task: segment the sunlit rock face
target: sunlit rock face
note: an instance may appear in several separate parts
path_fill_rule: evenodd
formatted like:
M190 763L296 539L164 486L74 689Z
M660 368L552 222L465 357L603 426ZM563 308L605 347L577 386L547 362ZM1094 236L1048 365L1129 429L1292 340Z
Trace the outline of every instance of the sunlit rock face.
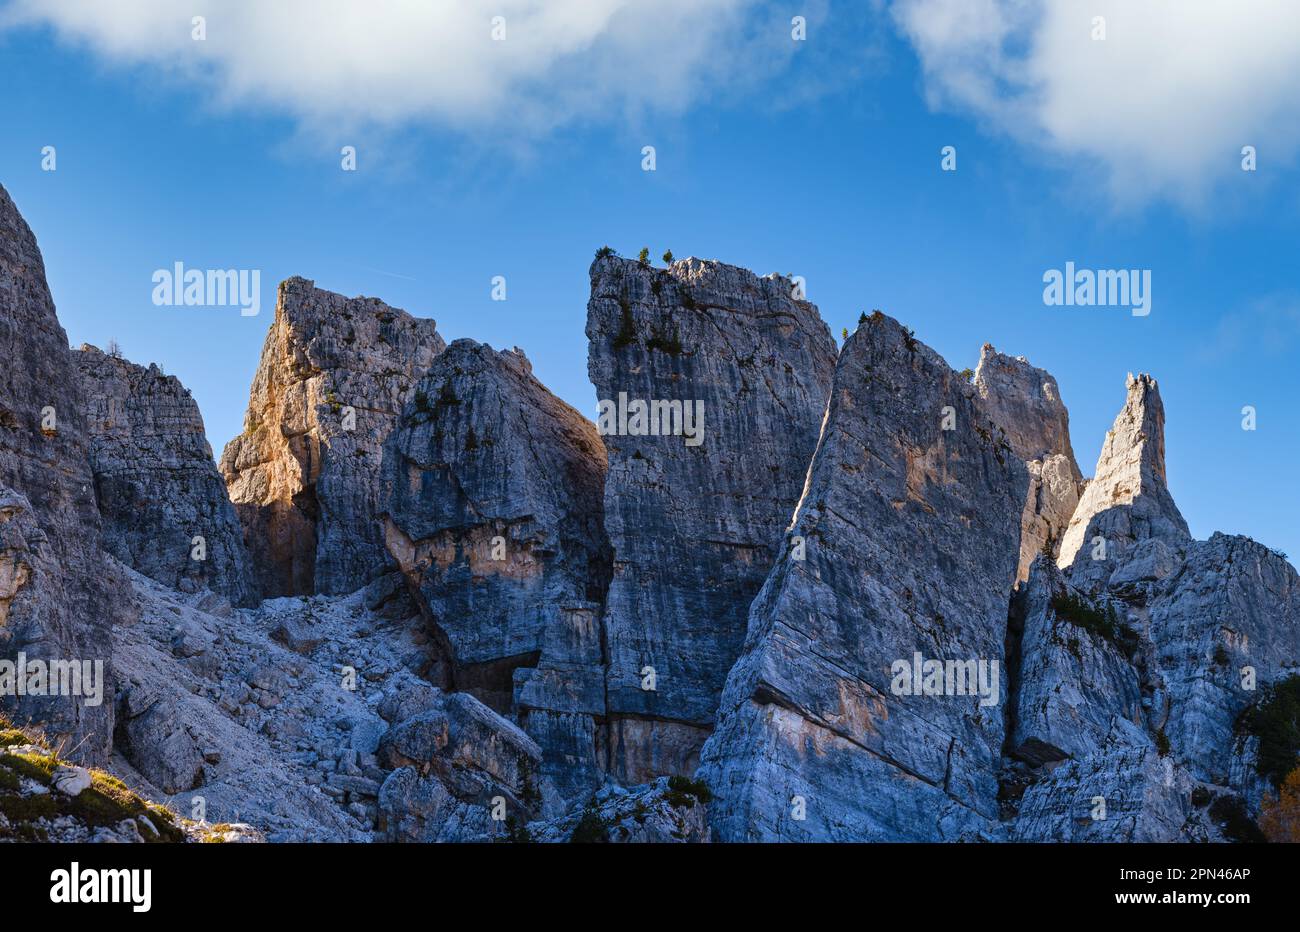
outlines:
M345 594L368 584L389 565L378 515L382 447L413 387L445 346L433 320L415 318L374 298L347 298L315 287L313 282L293 277L280 284L275 315L251 389L243 433L227 444L219 464L242 524L261 597L316 593Z
M1025 461L1031 479L1022 516L1021 551L1017 580L1027 580L1030 565L1041 552L1055 558L1084 484L1071 446L1068 414L1055 379L1045 371L1029 364L1025 357L1011 357L997 352L991 344L984 344L973 380L986 412L1007 439L1016 455Z

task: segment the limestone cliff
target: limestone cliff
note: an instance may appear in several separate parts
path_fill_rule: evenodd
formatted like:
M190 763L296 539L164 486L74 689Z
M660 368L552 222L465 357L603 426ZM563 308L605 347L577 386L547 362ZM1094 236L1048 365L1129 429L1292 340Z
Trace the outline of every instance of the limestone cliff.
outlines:
M86 695L2 695L0 706L16 724L40 723L51 741L76 759L100 764L108 753L113 724L111 627L122 612L121 583L99 551L100 522L89 458L86 406L64 331L57 319L37 241L6 191L0 187L0 342L4 358L0 390L0 659L74 663L93 677L97 662L102 673L102 702Z
M1011 357L997 352L991 344L985 343L973 381L986 411L1008 440L1014 453L1025 462L1031 479L1022 518L1020 562L1016 579L1027 580L1030 563L1043 551L1055 558L1084 484L1071 446L1068 414L1055 379L1045 371L1029 364L1024 357Z
M280 285L275 315L251 389L243 433L228 444L219 463L241 522L262 597L310 593L341 594L354 591L372 580L388 563L378 519L378 489L383 445L414 385L445 346L433 320L419 319L372 298L349 298L316 288L311 281L293 277Z
M1146 374L1128 378L1126 402L1107 435L1093 476L1082 495L1060 544L1058 564L1069 568L1081 560L1103 563L1116 560L1136 542L1153 537L1176 542L1190 540L1187 526L1167 488L1164 442L1164 410L1156 380Z
M861 324L840 353L828 411L801 501L778 559L751 610L744 652L728 677L715 732L703 749L701 772L717 797L710 811L715 834L727 841L791 840L852 841L990 839L999 837L996 770L1005 731L1001 669L1008 602L1016 572L1021 515L1027 482L1026 469L983 412L976 390L894 320L880 313Z
M410 581L448 653L447 686L471 692L500 712L513 715L544 750L542 774L561 798L568 799L599 786L607 755L601 610L609 578L609 550L603 523L605 452L593 424L543 387L521 350L502 351L468 340L457 340L440 356L416 387L384 452L385 525L389 549Z
M603 512L615 558L605 617L608 663L607 691L613 773L634 784L664 773L689 773L712 724L726 674L740 651L749 605L769 570L801 490L825 408L837 348L815 306L794 296L792 281L700 259L678 260L666 269L606 255L593 262L586 332L589 339L588 370L603 410L609 465Z
M174 588L195 589L207 586L240 606L256 601L241 529L205 436L202 416L188 390L173 376L164 375L156 366L143 367L84 344L73 356L86 401L91 460L100 512L104 523L103 547L119 560Z

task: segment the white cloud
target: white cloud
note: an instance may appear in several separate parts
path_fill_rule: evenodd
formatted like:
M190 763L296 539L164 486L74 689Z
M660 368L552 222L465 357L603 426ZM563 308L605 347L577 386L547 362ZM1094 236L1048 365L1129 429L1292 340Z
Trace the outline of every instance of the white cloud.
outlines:
M1082 157L1101 167L1118 202L1137 205L1157 196L1186 204L1200 204L1215 185L1235 175L1240 180L1241 148L1255 145L1261 164L1292 161L1300 144L1300 7L1294 0L991 0L895 0L893 16L920 56L931 105L974 113L988 125L1045 150ZM1105 17L1105 41L1093 40L1093 19Z
M418 120L461 129L533 132L587 116L633 115L649 109L679 110L720 84L743 80L748 72L736 64L751 42L740 15L757 0L363 0L237 0L193 5L164 0L13 0L4 8L3 22L10 26L51 26L62 39L87 46L112 63L155 67L211 88L215 101L225 106L262 105L287 113L314 127L387 126ZM206 41L191 39L191 17L206 15ZM506 40L494 42L491 33L493 16L506 17Z

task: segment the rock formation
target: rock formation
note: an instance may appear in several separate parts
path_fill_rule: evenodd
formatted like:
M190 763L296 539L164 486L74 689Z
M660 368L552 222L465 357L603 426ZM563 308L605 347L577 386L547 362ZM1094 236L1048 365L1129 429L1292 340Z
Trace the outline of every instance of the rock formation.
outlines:
M383 445L412 387L445 346L432 320L418 319L371 298L348 298L316 288L311 281L293 277L280 285L275 316L252 387L243 433L228 444L219 464L243 527L262 597L313 593L345 594L369 583L388 563L378 519L378 487Z
M100 703L80 689L74 695L17 695L14 682L6 685L0 706L16 724L42 723L50 740L74 759L100 764L107 755L112 732L112 625L121 612L121 585L99 550L100 522L89 461L85 404L64 331L58 322L35 238L5 190L0 187L0 346L4 346L4 374L0 382L0 659L71 663L94 678L98 663L103 695Z
M1215 533L1208 541L1193 541L1165 483L1163 407L1153 378L1129 376L1127 401L1106 440L1096 472L1075 513L1060 553L1064 576L1042 560L1036 562L1018 613L1023 619L1012 753L1037 768L1018 805L1011 835L1022 840L1156 841L1242 839L1242 829L1258 811L1265 783L1259 776L1258 739L1242 729L1242 714L1266 695L1265 687L1300 670L1300 578L1284 557L1246 538ZM1096 799L1105 800L1104 818L1094 815Z
M591 298L588 305L589 373L601 404L609 462L604 512L614 563L605 616L608 663L607 691L612 772L626 783L639 783L659 774L692 772L700 746L713 724L722 686L744 638L748 608L770 567L801 490L825 408L837 349L814 305L794 297L792 281L698 259L679 260L666 269L604 255L591 265Z
M1128 378L1126 403L1107 434L1094 476L1084 491L1062 539L1057 562L1067 568L1084 559L1110 566L1138 541L1153 538L1167 540L1176 544L1190 539L1189 531L1167 488L1164 443L1164 411L1156 380L1145 374Z
M1020 564L1017 573L1018 582L1027 579L1030 564L1041 551L1055 558L1084 484L1071 446L1068 414L1055 379L1045 371L1030 365L1024 357L1006 357L986 342L973 380L986 412L1006 437L1016 455L1025 461L1031 479L1022 519Z
M206 586L242 606L255 601L241 529L212 455L198 406L178 379L85 345L73 354L85 399L91 463L104 530L103 548L128 565L172 587L192 590Z
M839 358L827 414L805 489L778 561L752 606L744 652L728 677L716 731L704 747L701 770L716 798L710 813L714 833L725 841L786 840L870 841L996 838L999 834L996 771L1005 729L1001 668L1009 598L1015 578L1027 471L984 414L975 389L893 319L876 313L849 338Z
M500 713L512 714L545 751L542 773L566 800L599 785L606 752L604 666L601 612L609 575L609 549L603 525L605 452L592 422L552 395L533 375L527 358L519 350L499 352L469 340L458 340L442 353L417 385L384 452L385 525L388 548L415 589L449 655L446 686L471 692Z
M431 707L387 731L378 750L382 762L393 769L379 791L380 830L386 840L407 842L486 841L502 835L507 822L522 827L535 815L541 796L536 780L542 750L514 725L466 693L439 694L431 700ZM495 818L492 810L499 805L504 818Z

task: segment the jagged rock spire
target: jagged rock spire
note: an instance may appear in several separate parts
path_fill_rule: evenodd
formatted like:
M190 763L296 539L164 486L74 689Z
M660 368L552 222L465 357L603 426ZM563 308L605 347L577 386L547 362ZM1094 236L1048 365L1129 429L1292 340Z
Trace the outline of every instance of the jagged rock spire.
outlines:
M588 370L606 418L609 470L605 494L605 522L615 559L606 615L611 771L632 784L666 773L689 773L712 723L723 684L744 640L748 607L763 582L802 489L827 402L836 355L836 344L814 305L802 299L790 278L760 275L725 263L688 258L664 268L606 255L593 262L586 332L590 340ZM672 406L691 419L692 437L664 422L651 433L622 413L654 404L670 423Z
M446 346L433 320L416 318L373 298L350 298L314 287L314 282L295 277L280 284L276 312L251 389L244 432L227 444L219 464L241 521L262 597L318 593L345 594L366 585L389 564L377 516L381 449L414 385Z
M1117 552L1138 541L1155 537L1177 544L1191 539L1188 528L1167 487L1164 440L1165 415L1156 379L1146 374L1127 378L1127 399L1105 440L1096 471L1083 494L1063 538L1057 564L1066 569L1082 558L1102 562L1112 560ZM1104 550L1096 543L1099 558L1094 560L1093 548L1098 537L1105 540Z
M544 388L521 350L499 351L471 340L456 340L441 354L418 384L384 450L385 541L448 650L446 684L467 690L502 714L511 714L542 748L542 798L550 806L552 788L565 803L599 786L603 778L605 697L600 616L610 571L608 545L602 521L606 454L594 424Z

